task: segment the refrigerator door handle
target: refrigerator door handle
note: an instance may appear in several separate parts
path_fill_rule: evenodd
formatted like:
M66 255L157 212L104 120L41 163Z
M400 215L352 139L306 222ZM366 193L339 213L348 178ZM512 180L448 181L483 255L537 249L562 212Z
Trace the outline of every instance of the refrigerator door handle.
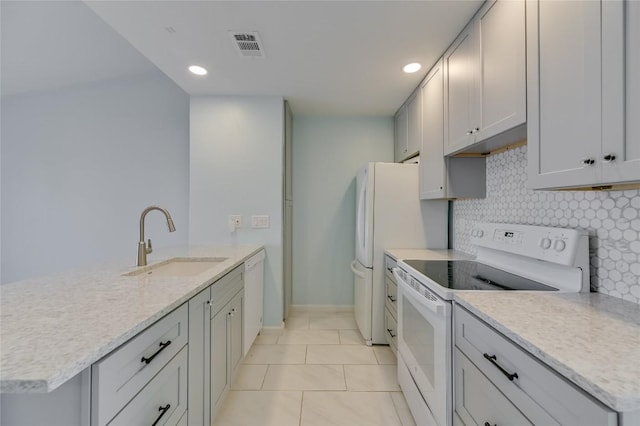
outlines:
M366 221L365 212L365 208L366 196L366 184L364 181L360 191L358 202L357 215L356 232L358 248L359 253L364 256L365 248L365 231Z
M365 278L365 274L364 273L357 270L356 267L356 260L353 260L350 265L351 266L351 270L353 273L355 275L360 278Z

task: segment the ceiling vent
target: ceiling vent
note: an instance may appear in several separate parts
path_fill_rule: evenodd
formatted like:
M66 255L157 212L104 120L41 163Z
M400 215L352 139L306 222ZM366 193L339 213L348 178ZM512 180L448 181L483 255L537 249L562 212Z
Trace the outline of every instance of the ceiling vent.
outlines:
M254 31L253 32L241 31L229 31L230 36L236 49L242 57L264 58L266 57L262 43L258 32Z

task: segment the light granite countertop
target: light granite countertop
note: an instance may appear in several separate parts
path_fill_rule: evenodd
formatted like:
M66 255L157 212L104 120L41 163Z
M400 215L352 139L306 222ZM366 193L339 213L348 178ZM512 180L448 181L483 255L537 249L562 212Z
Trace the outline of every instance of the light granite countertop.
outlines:
M640 410L640 305L598 293L576 294L559 294L520 292L468 292L456 292L454 300L553 369L612 409L621 412Z
M444 249L399 249L391 248L384 251L395 260L406 260L410 259L421 260L453 260L451 259L462 260L472 259L475 257L460 251Z
M0 393L40 393L52 391L189 299L260 250L262 246L195 246L191 247L156 250L148 259L149 266L174 257L224 257L229 259L198 275L189 277L162 277L150 275L128 276L121 275L138 269L134 266L115 263L6 284L0 287Z

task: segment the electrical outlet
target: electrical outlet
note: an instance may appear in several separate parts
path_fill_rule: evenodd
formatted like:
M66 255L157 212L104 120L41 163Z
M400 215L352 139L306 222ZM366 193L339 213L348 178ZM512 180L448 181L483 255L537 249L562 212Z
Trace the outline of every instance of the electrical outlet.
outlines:
M229 223L235 227L235 228L239 228L242 227L242 216L240 215L229 215Z

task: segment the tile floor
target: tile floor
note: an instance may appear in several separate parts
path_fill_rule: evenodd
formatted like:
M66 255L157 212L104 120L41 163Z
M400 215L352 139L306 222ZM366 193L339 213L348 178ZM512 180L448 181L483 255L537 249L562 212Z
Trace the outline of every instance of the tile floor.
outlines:
M396 379L396 357L387 346L366 346L358 330L352 313L293 312L286 322L285 329L281 335L260 335L245 358L231 389L215 421L216 426L332 426L336 425L351 426L400 426L415 425Z

